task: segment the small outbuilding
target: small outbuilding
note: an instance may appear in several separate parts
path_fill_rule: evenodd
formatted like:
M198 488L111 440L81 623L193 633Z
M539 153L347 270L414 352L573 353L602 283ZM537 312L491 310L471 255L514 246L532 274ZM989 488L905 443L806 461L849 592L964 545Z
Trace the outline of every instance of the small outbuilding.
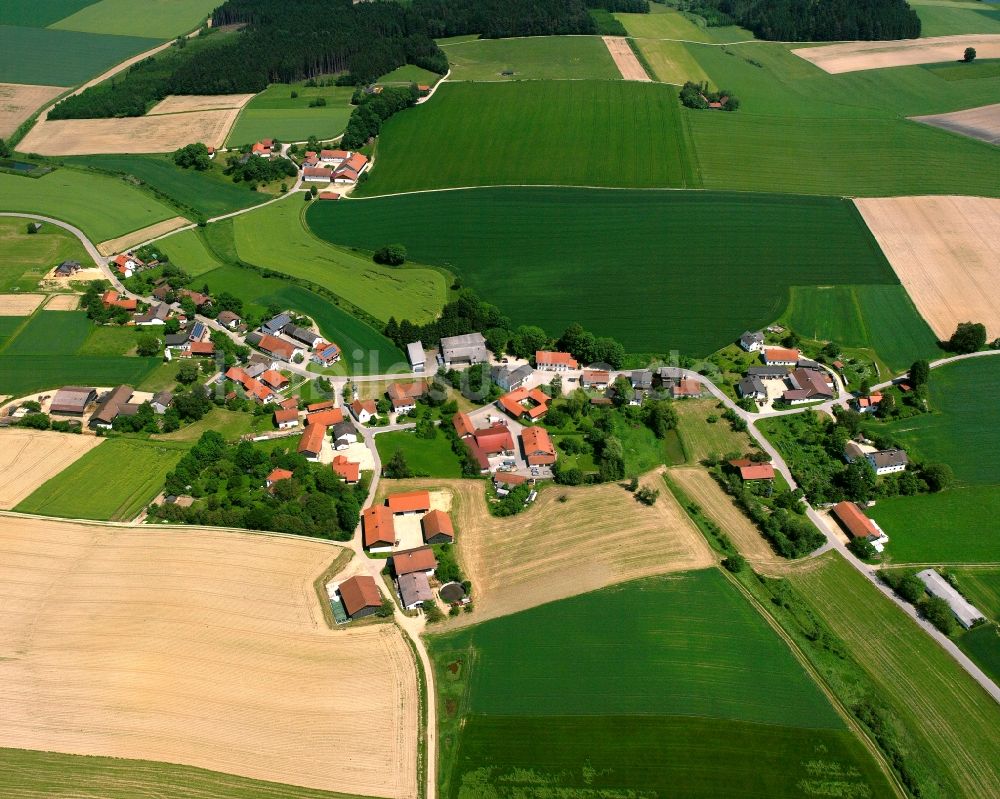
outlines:
M337 588L341 601L347 614L352 620L369 616L374 614L381 608L382 599L374 578L368 575L356 575L339 584Z
M454 539L454 529L451 518L445 511L434 509L423 516L421 522L424 540L428 544L439 544L452 543Z

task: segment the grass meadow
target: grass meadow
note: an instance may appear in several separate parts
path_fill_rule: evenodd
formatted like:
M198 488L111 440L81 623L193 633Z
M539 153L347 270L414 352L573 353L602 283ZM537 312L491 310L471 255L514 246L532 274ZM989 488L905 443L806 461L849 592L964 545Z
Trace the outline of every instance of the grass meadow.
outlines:
M448 44L443 47L452 70L448 81L468 81L596 79L620 79L621 75L601 37L571 36L540 36L511 39L484 39ZM513 72L512 76L502 76L505 71Z
M614 15L625 27L629 35L641 39L669 39L693 42L718 43L752 40L754 36L752 32L736 26L709 27L704 24L704 20L692 14L684 14L672 8L651 3L649 14L618 13Z
M85 266L92 265L88 255L76 237L56 226L44 223L39 233L29 235L26 230L29 219L0 218L0 294L15 291L28 291L37 287L38 282L53 267L65 260L76 260Z
M375 264L370 258L332 246L307 230L302 219L303 205L298 195L233 219L234 243L239 260L302 279L330 290L378 319L385 320L394 315L397 319L408 318L416 322L426 322L436 317L445 300L447 283L443 274L428 268L394 268ZM388 239L378 244L391 243L396 239Z
M104 241L176 216L176 211L150 194L132 186L120 179L105 175L66 168L60 168L40 178L28 178L0 172L0 210L41 214L67 221L81 229L94 242Z
M213 9L217 7L217 0L148 0L137 10L134 0L98 0L53 24L51 28L78 31L163 39L168 39L190 32L202 24Z
M719 417L722 411L718 408L718 401L714 399L688 399L673 404L678 417L678 431L688 463L698 463L711 455L720 457L732 452L744 454L752 450L752 441L747 433L734 431L726 420L719 418L714 423L706 420L712 415Z
M352 110L350 103L352 87L306 87L300 84L273 84L252 99L242 110L227 139L228 146L237 147L270 137L283 141L304 141L313 135L320 139L335 137L344 131ZM326 100L327 106L309 108L309 103L320 96ZM297 98L290 97L293 90L298 94Z
M35 0L6 0L0 7L0 25L35 27L44 28L66 17L91 4L97 0L49 0L44 3L40 3Z
M83 82L135 54L151 49L162 42L157 39L131 36L122 36L34 27L17 27L0 24L0 82L37 84L59 86L72 86Z
M412 64L405 64L378 78L375 83L382 85L392 84L405 85L412 83L420 85L433 85L443 76Z
M1000 680L1000 630L995 623L987 623L962 633L957 640L960 648L973 659L981 669L995 681Z
M1000 622L1000 568L991 567L989 568L957 568L949 569L955 576L961 593L974 605L989 618Z
M979 59L970 63L960 62L962 63L949 62L927 65L923 68L944 80L951 82L994 78L1000 76L1000 59Z
M461 466L458 458L451 449L450 440L440 432L432 439L418 438L413 432L399 431L380 434L374 438L380 457L383 464L393 457L396 451L402 452L410 468L416 476L438 478L461 478Z
M429 639L438 675L442 795L451 799L488 790L495 797L515 797L540 784L566 797L691 796L799 796L811 792L822 771L840 795L878 795L886 787L876 766L824 696L775 633L718 571L711 570L639 581L550 604Z
M187 444L126 438L111 438L87 453L62 472L44 483L18 505L16 511L59 517L117 521L132 520L160 492L166 475L187 451Z
M991 34L1000 33L1000 12L988 3L953 2L952 0L915 0L911 4L921 21L921 37L931 37L978 33Z
M815 611L845 643L849 651L879 689L879 700L891 705L919 746L921 759L933 759L934 778L955 787L940 796L975 796L1000 795L1000 739L994 734L1000 723L1000 708L945 651L875 587L834 552L826 554L820 567L790 572L788 579Z
M313 205L307 217L314 232L339 244L371 251L391 241L404 244L415 261L445 266L519 324L538 324L555 335L576 320L599 335L615 336L632 352L705 355L728 343L747 328L755 329L776 320L786 307L789 284L873 283L894 284L898 282L853 205L840 199L687 192L614 191L548 188L491 188Z
M687 81L704 82L711 83L711 79L694 57L690 49L682 42L665 41L653 39L636 39L636 43L653 72L652 78L661 82L682 85Z
M383 127L370 180L358 187L357 194L367 196L425 189L508 184L661 187L700 186L675 89L662 85L621 81L526 81L477 85L465 83L445 84L436 91L433 101L393 116ZM415 153L433 153L435 157L414 157Z
M177 167L173 162L172 154L160 155L93 155L66 159L70 162L117 175L132 175L179 205L190 215L192 211L205 217L212 217L259 204L271 198L269 195L252 191L244 184L236 184L221 173L225 165L218 161L213 162L212 168L205 172Z
M183 231L169 236L157 242L156 247L170 257L171 262L183 269L186 273L192 276L199 276L223 265L205 243L202 231L199 229Z
M357 799L347 795L250 779L188 766L149 761L45 752L0 748L0 789L6 797L72 797L76 799L160 799L168 795L172 799L272 799Z

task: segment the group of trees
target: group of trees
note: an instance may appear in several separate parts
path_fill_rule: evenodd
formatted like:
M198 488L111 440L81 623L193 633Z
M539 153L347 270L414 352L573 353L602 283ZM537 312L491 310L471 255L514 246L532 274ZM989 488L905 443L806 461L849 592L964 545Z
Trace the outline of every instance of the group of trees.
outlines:
M720 103L722 110L731 112L739 109L740 103L739 99L731 91L724 89L713 91L709 90L707 82L699 83L686 81L679 93L682 104L692 109L708 109L711 103Z
M356 104L349 119L341 144L344 149L355 150L362 147L379 134L383 122L398 112L414 105L420 95L415 85L402 87L385 87L381 92L374 94L367 94L360 90L356 91L353 100Z
M229 445L217 431L207 431L166 477L164 489L166 494L190 494L197 500L189 509L166 503L152 508L151 515L169 521L271 530L294 534L346 540L353 534L360 517L360 502L364 496L364 487L349 487L327 467L309 462L297 453L278 450L267 453L247 441ZM293 478L276 482L270 490L264 487L265 478L276 467L293 472Z
M916 607L920 614L946 635L950 635L956 628L955 617L950 607L946 601L938 597L929 596L926 592L924 583L913 573L902 573L889 570L879 572L880 579L892 588L894 592L902 598ZM954 582L946 572L945 579Z
M982 323L964 322L958 324L956 330L945 344L945 348L951 352L958 354L966 354L978 351L984 348L987 342L987 329Z
M243 155L231 155L227 158L224 173L232 178L233 182L245 182L253 189L259 184L265 184L285 178L296 178L298 171L297 166L289 159L279 156L268 158Z
M212 160L209 156L208 147L204 144L200 142L190 144L176 150L173 155L174 163L182 168L193 168L197 171L205 171L211 168L212 164Z

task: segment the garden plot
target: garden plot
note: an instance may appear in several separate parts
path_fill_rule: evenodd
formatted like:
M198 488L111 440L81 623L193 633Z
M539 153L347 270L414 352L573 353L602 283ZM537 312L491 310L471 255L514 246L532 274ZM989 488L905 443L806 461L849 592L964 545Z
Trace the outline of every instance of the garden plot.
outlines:
M65 90L63 87L53 86L0 83L0 137L9 137L26 120L36 111Z
M35 490L93 448L103 443L104 439L91 436L12 428L0 430L0 509L11 509Z
M864 70L961 60L966 47L974 47L979 58L1000 58L1000 34L968 34L963 35L887 41L858 41L791 50L796 55L814 64L828 73L835 74Z

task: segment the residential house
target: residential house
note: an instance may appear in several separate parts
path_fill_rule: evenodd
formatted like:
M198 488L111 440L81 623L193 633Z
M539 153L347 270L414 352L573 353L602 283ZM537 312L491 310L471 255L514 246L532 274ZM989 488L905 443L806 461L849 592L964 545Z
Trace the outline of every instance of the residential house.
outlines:
M678 399L696 397L700 396L703 388L701 383L697 380L689 378L682 378L673 383L670 387L671 398Z
M281 390L289 385L289 379L280 372L272 369L264 371L260 376L260 381L276 390Z
M465 439L473 435L475 428L468 414L462 412L458 412L453 416L452 423L460 439Z
M416 401L427 393L428 385L426 381L418 381L393 383L388 386L387 395L395 412L402 413L414 410L416 406Z
M265 487L272 488L276 482L293 478L293 473L287 469L279 468L275 468L270 472L265 481Z
M284 410L297 410L299 399L297 395L280 400L278 403L279 407Z
M434 509L424 515L421 521L424 540L426 544L436 544L453 543L455 534L451 518L445 511Z
M134 393L134 389L127 385L119 385L102 396L89 422L90 428L99 428L110 429L115 418L119 415L133 415L137 410L139 406L130 406L129 401Z
M489 356L485 340L481 333L476 332L455 336L441 338L441 357L446 368L488 362Z
M878 552L882 551L889 538L876 522L868 517L854 502L844 501L834 506L831 512L834 517L852 538L867 540L872 543Z
M789 388L782 394L782 399L792 405L821 400L828 400L834 397L833 379L824 371L800 367L793 370L786 378Z
M875 392L865 396L858 396L852 403L859 413L875 413L877 410L884 396L879 392Z
M324 340L321 336L312 330L291 324L283 329L284 334L295 340L304 344L311 349Z
M151 401L151 405L155 413L160 415L164 414L172 403L173 399L173 394L169 391L164 390L155 393Z
M313 425L307 424L302 435L297 449L298 453L303 455L307 460L315 461L319 460L326 434L326 427L318 424Z
M280 429L291 429L299 426L298 410L294 408L290 409L282 408L274 412L273 416L275 425Z
M908 457L905 451L897 448L880 451L866 442L860 442L851 440L845 445L844 458L848 463L852 463L859 458L863 457L868 461L878 476L906 471L908 463Z
M130 277L146 265L138 258L130 254L120 254L110 262L119 276L126 279Z
M968 629L984 618L983 613L965 599L952 585L933 569L924 569L915 575L924 583L927 592L932 596L944 600L949 606L953 614L963 628Z
M305 166L302 170L302 178L304 182L313 182L330 183L332 176L332 172L328 169L316 166Z
M800 350L793 349L774 347L762 348L762 358L765 365L772 366L796 366L801 356Z
M429 491L424 490L402 492L388 495L386 502L387 507L391 510L394 515L419 514L425 513L431 508Z
M549 466L556 462L557 454L546 429L539 427L525 427L520 434L525 457L530 466Z
M311 356L313 361L323 366L330 366L341 359L341 350L336 344L320 340L315 346Z
M601 391L607 389L611 382L611 377L609 372L604 370L586 370L582 372L581 380L581 384L584 388Z
M176 293L179 298L187 298L191 300L197 309L199 309L207 305L210 305L212 301L210 296L203 293L183 288L177 291Z
M417 372L421 372L425 371L426 361L426 355L422 343L419 341L406 344L407 355L412 367L412 371Z
M209 331L207 327L203 322L197 321L192 326L188 334L188 339L193 342L199 342L204 340Z
M340 450L346 449L352 444L357 443L358 439L358 434L356 429L352 423L346 419L333 425L333 432L332 436L335 449Z
M58 415L75 416L83 416L90 403L96 401L97 396L95 388L72 386L65 386L57 391L50 404L49 413Z
M377 407L374 400L365 400L355 399L349 406L352 414L357 421L361 424L365 424L377 416Z
M342 409L335 407L315 411L307 414L306 420L306 424L320 426L328 428L344 422L344 415Z
M355 183L366 170L369 166L369 162L366 156L360 153L353 153L339 166L334 169L333 183Z
M268 388L241 368L233 366L229 368L224 375L224 379L233 381L242 387L246 395L260 403L265 404L274 400L275 396L272 390Z
M158 303L149 307L146 312L139 314L134 317L134 323L138 326L161 326L165 324L170 312L169 307L163 303Z
M550 371L561 372L579 369L579 364L570 354L566 353L540 350L536 351L535 358L536 368L543 371Z
M267 334L261 335L253 334L256 340L251 343L251 336L246 337L246 341L270 356L289 362L293 360L296 354L301 354L302 350L290 342L278 338L272 335Z
M306 151L302 163L303 167L316 167L319 163L319 157L316 151Z
M491 378L500 388L508 392L521 388L526 381L533 375L534 371L530 366L524 365L511 369L505 365L498 365L491 368Z
M394 518L390 509L383 505L375 505L367 508L362 512L363 538L365 548L374 553L391 551L396 542L396 536L394 528Z
M323 163L331 164L335 167L339 167L342 164L350 157L351 153L347 151L336 149L322 149L319 154L319 160Z
M497 405L514 418L518 419L523 418L533 421L539 418L547 412L551 398L538 388L531 389L519 388L503 396L497 401Z
M275 335L283 331L286 326L292 323L291 316L287 313L281 313L262 324L260 329L264 334Z
M56 277L68 277L74 275L82 268L80 263L77 261L68 260L61 263L55 268L54 273Z
M231 330L237 329L242 323L241 317L237 314L231 311L226 310L221 312L217 315L216 320L219 324Z
M382 599L374 578L369 575L356 575L340 583L337 587L341 602L349 618L353 620L373 615L381 609Z
M396 582L402 606L407 610L412 610L422 606L424 602L433 602L433 594L426 574L419 572L411 572L398 577Z
M331 462L331 467L332 471L344 480L348 484L353 485L360 481L360 464L349 460L345 455L336 455Z
M650 391L653 387L653 372L650 370L638 370L632 372L630 376L631 387L637 391Z
M422 573L429 577L433 575L437 567L437 562L432 549L428 546L402 551L393 554L392 559L393 570L397 577L414 573Z
M473 457L479 465L481 473L486 473L495 468L490 459L494 457L511 458L514 454L514 442L510 432L504 423L495 423L489 427L475 430L465 439L466 445ZM464 423L456 417L456 424Z
M176 349L184 347L188 341L188 335L185 331L173 334L168 334L164 335L164 344L167 349Z
M261 157L270 158L274 147L273 139L268 138L255 143L252 145L251 152L252 155Z
M759 402L766 402L768 398L766 387L761 379L755 376L750 375L740 380L736 387L738 395L743 398L751 398Z
M102 304L106 307L115 307L130 311L135 311L137 307L137 300L130 298L126 298L113 289L109 289L102 297Z
M743 333L738 342L740 347L747 352L758 352L762 350L764 346L764 334L760 331L753 332L749 331Z
M773 466L769 463L758 463L744 458L729 461L729 465L737 469L743 482L766 481L773 481L775 477L775 472Z

